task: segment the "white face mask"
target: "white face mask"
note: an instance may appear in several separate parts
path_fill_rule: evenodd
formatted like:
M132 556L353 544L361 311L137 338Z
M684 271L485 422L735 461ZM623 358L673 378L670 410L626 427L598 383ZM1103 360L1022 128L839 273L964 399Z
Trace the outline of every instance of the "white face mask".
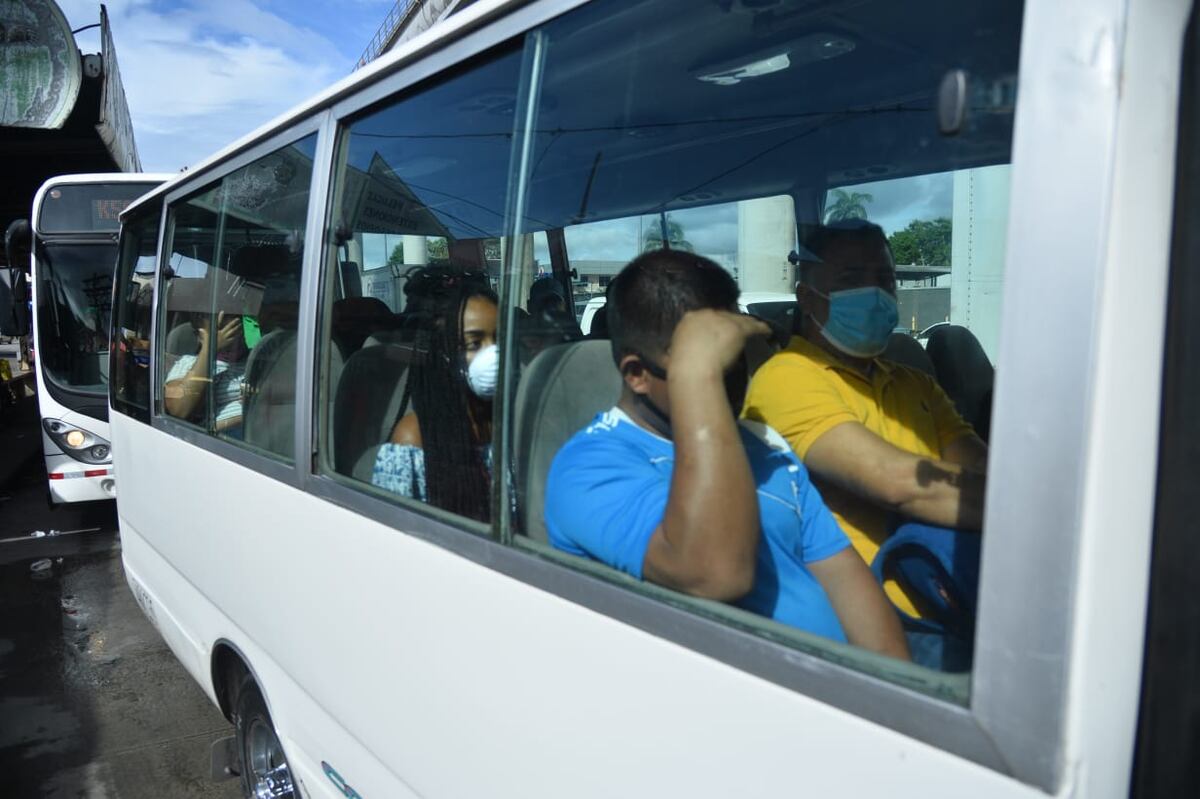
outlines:
M494 397L497 385L499 360L498 347L493 344L479 350L469 364L467 372L468 385L472 392L481 399L489 400Z

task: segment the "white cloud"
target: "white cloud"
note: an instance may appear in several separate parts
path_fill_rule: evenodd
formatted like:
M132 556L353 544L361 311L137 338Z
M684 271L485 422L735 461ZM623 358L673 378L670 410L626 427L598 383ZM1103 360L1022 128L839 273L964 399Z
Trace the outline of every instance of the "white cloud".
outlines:
M212 0L202 3L193 0L172 4L142 0L112 0L107 3L121 72L143 166L148 171L172 171L198 162L329 85L349 71L353 58L345 54L357 51L364 42L334 42L310 26L297 23L247 0ZM98 7L94 0L60 0L60 5L74 28L98 21ZM312 25L331 10L297 5L287 7L289 17L307 16ZM98 31L79 34L79 46L86 52L99 51ZM357 12L368 20L378 14L377 5Z
M847 191L864 192L872 195L873 199L867 206L869 219L882 227L888 235L903 229L914 220L928 220L940 217L951 217L953 210L953 172L945 172L862 184L843 187Z

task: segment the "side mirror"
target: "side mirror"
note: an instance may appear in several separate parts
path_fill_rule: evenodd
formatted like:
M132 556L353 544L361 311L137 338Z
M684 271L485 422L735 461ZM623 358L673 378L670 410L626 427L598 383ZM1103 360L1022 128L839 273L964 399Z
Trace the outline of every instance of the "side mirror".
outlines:
M32 232L28 220L22 219L11 222L5 233L5 250L8 268L0 273L0 335L13 336L24 336L30 333L30 323L28 305L29 292L26 276L32 244Z

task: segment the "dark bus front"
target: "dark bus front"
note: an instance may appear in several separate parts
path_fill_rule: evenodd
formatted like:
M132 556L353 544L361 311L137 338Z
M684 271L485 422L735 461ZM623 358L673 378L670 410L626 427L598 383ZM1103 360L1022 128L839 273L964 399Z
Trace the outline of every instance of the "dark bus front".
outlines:
M155 187L158 181L144 182L69 183L52 185L43 192L35 217L34 276L37 305L35 310L37 356L46 389L57 403L100 420L107 420L106 404L109 324L120 212L133 200Z

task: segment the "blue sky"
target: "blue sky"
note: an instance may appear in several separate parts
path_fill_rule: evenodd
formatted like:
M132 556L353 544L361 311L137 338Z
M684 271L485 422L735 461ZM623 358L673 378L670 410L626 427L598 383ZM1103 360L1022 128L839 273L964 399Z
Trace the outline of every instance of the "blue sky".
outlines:
M172 172L196 163L348 74L394 3L393 0L106 0L119 62L144 170ZM99 21L99 3L95 0L57 0L73 29ZM82 52L100 52L99 31L94 29L76 36Z

